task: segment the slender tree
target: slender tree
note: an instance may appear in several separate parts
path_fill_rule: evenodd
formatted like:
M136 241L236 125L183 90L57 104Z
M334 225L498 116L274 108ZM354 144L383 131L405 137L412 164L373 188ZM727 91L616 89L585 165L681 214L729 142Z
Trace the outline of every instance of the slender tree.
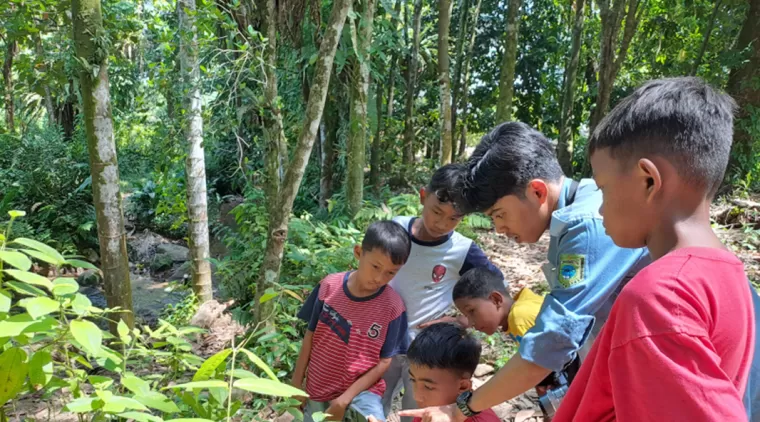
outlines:
M113 316L113 320L123 319L129 326L133 326L132 302L123 213L120 189L119 171L114 138L109 89L108 68L108 45L103 45L104 33L100 0L72 0L73 36L79 70L79 76L84 118L84 126L88 145L93 195L96 216L106 300L109 308L119 307L126 311ZM116 324L112 323L111 330L115 332Z
M451 162L452 154L452 120L451 89L449 55L449 37L452 5L451 0L439 0L438 43L438 66L441 108L441 122L442 126L441 130L440 147L441 155L440 160L441 164L447 164Z
M336 105L338 100L335 94L335 84L331 84L329 96L325 106L323 126L325 135L320 138L322 142L321 155L320 201L320 209L327 210L329 200L332 196L333 188L334 165L336 160L336 156L338 140L338 132L340 124L340 117Z
M43 83L44 99L48 120L48 122L51 126L55 124L55 110L52 99L51 90L49 84L46 79ZM39 70L44 74L44 78L47 79L47 66L41 38L40 34L36 34L34 37L36 54L39 65Z
M462 121L460 127L460 138L458 154L460 158L464 157L467 144L467 121L469 106L470 63L475 43L482 0L478 0L473 13L472 24L470 33L471 35L463 69L463 82L461 90L462 96L460 107L462 111Z
M700 48L691 70L690 75L695 76L698 71L709 43L715 24L715 22L723 0L717 0L714 5L712 13L706 29L703 36L703 41Z
M413 34L407 62L406 101L406 111L404 127L404 136L403 163L408 166L412 165L414 160L414 146L415 130L413 122L415 100L417 96L417 71L420 42L421 16L422 14L422 0L415 0L412 22L412 30ZM408 13L404 15L408 22Z
M499 97L497 105L496 118L498 123L511 120L514 86L520 18L520 10L522 6L522 0L509 0L507 8L507 18L504 45L504 53L502 57L499 90Z
M457 152L457 123L459 108L459 101L461 97L462 83L462 72L467 37L470 12L470 0L461 0L459 8L458 34L456 40L456 54L452 84L452 116L451 120L452 128L452 153L454 156Z
M2 71L4 82L4 95L6 124L7 128L12 134L15 130L14 90L13 77L12 71L14 58L17 52L17 42L9 37L6 40L6 48Z
M560 164L565 174L571 176L573 175L573 131L572 122L574 101L576 88L577 72L579 67L582 35L585 14L584 11L585 0L574 0L573 5L575 13L571 42L571 49L565 71L563 89L563 99L561 112L560 129L560 134L557 153Z

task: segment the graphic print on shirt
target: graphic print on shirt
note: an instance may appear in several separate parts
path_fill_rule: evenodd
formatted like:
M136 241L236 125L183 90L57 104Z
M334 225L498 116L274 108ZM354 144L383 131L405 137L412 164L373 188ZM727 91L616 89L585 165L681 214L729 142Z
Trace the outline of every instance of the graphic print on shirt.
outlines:
M432 273L432 279L434 283L439 283L444 277L447 271L445 266L443 265L438 264L433 268Z
M326 303L323 303L322 310L319 315L319 320L330 328L345 344L349 343L351 328L352 324L340 315L336 310Z

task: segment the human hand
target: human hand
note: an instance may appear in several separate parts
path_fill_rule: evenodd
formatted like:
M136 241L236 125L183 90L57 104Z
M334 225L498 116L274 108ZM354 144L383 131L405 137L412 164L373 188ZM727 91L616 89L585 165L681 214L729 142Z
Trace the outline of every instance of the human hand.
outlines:
M445 316L444 317L423 323L417 326L418 329L423 329L427 327L435 324L444 322L451 323L455 323L460 325L466 328L468 327L468 322L466 318L462 316L457 317Z
M367 417L368 422L381 422L378 419L373 416L371 416L371 415Z
M466 418L453 403L449 405L411 410L403 410L399 412L399 416L406 417L421 418L422 422L464 422Z
M327 420L334 421L342 421L345 415L346 410L350 402L346 402L340 397L330 402L330 406L328 408L324 413L328 414L330 415Z

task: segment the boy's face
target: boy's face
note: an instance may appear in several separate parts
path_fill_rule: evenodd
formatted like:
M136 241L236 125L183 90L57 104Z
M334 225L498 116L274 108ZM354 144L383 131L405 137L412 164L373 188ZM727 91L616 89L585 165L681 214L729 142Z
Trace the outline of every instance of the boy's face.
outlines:
M435 238L441 238L453 232L464 216L455 210L452 204L439 201L434 192L429 192L424 188L420 190L420 199L423 206L422 215L422 219L424 227L428 234Z
M470 326L481 332L491 335L498 331L503 319L504 315L508 314L509 309L504 309L506 303L502 294L498 292L492 292L488 298L461 298L455 301L455 305L460 312L467 318Z
M472 386L469 374L458 374L457 371L445 369L435 368L415 364L410 362L409 368L410 378L413 385L414 394L414 398L419 408L448 405L455 402L459 394L472 388Z
M603 202L599 211L602 216L606 233L611 237L616 245L626 248L637 248L646 246L646 240L652 224L657 220L656 212L653 206L653 198L660 185L660 177L653 163L649 159L631 160L630 164L614 159L607 147L594 152L590 159L595 180L603 195Z
M525 191L525 197L521 198L516 195L508 195L501 198L490 208L484 212L491 217L496 232L507 236L519 243L536 243L549 225L551 213L548 203L548 185L543 180L535 179L528 184Z
M367 291L374 291L388 284L402 267L404 265L397 265L393 263L389 255L380 249L376 248L367 252L359 245L354 246L354 254L359 263L357 271L357 279L361 288Z

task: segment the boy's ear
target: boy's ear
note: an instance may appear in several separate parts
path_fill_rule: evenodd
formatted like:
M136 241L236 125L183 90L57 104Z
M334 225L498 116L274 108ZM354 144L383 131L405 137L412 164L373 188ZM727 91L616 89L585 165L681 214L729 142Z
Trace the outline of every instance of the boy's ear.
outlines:
M360 259L362 251L362 249L361 245L358 245L358 244L354 246L354 256L357 260Z
M424 188L420 188L419 193L420 200L420 204L424 206L424 204L426 196L426 188L422 187Z
M641 180L642 186L646 191L645 198L650 202L662 187L662 176L655 163L648 159L643 158L638 161L637 175Z
M547 201L548 197L549 189L547 184L544 180L538 179L532 179L528 184L526 188L526 197L535 199L539 205L543 205Z
M499 307L504 303L504 299L503 295L499 292L498 291L494 291L489 294L489 300L493 303L498 307Z
M459 391L460 393L466 391L468 391L472 389L472 384L471 377L462 377L459 381Z

